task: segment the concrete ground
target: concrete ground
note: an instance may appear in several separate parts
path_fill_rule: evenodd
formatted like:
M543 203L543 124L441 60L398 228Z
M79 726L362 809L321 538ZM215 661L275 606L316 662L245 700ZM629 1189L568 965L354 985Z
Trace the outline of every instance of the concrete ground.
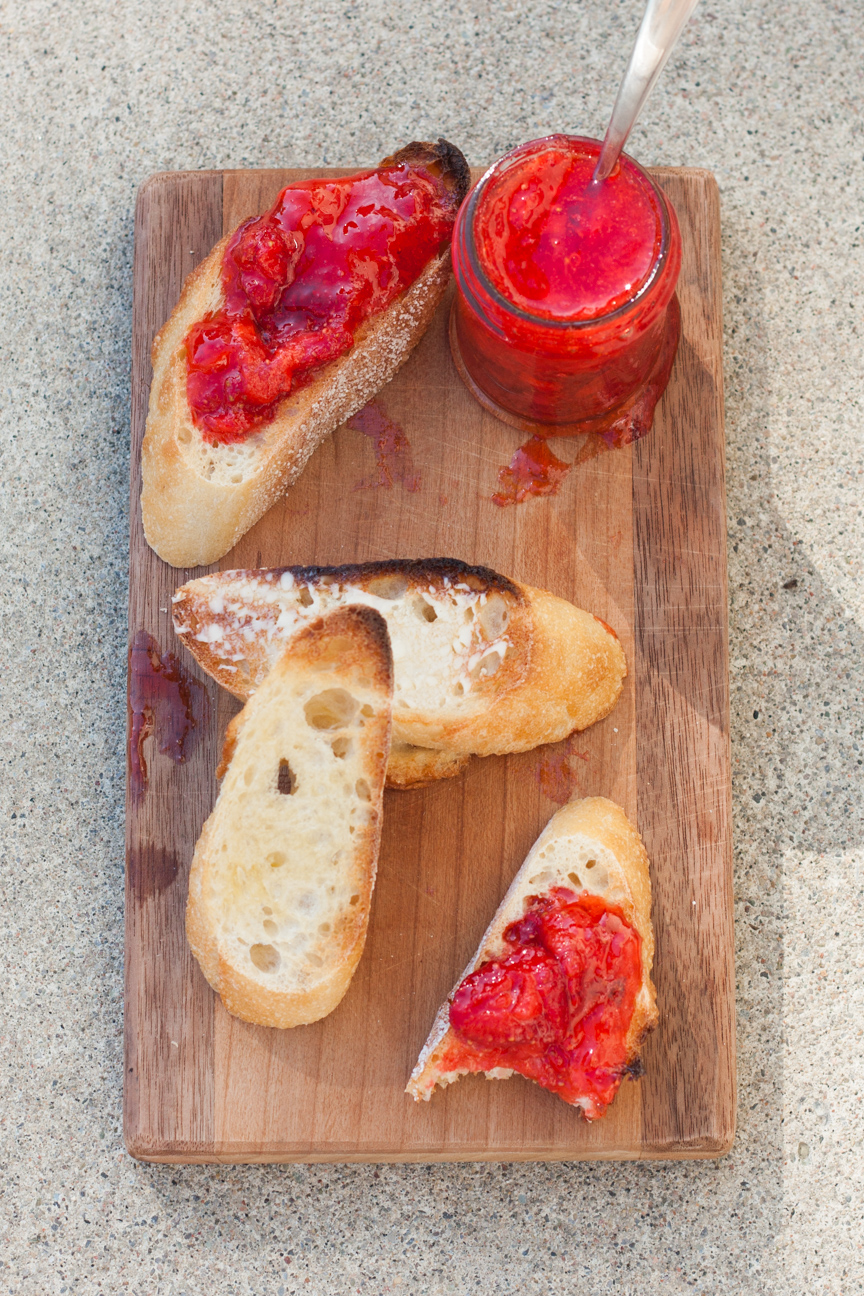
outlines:
M121 1143L123 780L132 225L136 188L154 170L372 162L402 140L447 134L477 163L552 129L601 134L640 14L639 0L580 3L444 0L398 6L337 0L212 0L2 4L0 387L0 583L2 730L0 873L0 1290L25 1296L102 1292L140 1294L437 1293L832 1293L864 1292L864 930L862 762L864 285L864 15L849 0L703 0L629 146L641 162L711 167L723 193L740 1109L738 1141L726 1160L691 1164L155 1168L133 1163Z

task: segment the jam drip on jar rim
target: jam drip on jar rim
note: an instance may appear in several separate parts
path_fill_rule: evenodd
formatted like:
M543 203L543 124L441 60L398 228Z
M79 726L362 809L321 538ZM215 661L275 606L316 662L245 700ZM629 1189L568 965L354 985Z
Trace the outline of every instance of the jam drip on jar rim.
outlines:
M447 1048L440 1062L441 1071L487 1071L497 1068L513 1069L573 1104L581 1105L590 1117L601 1116L615 1095L628 1066L627 1038L641 981L641 939L619 909L599 896L558 887L546 895L527 898L524 916L504 931L505 954L484 963L460 983L450 1002L450 1026L457 1042Z
M207 442L227 444L242 441L274 415L280 401L313 379L316 369L349 351L361 324L384 310L416 280L426 265L448 245L455 215L453 197L443 181L421 165L394 164L346 178L300 181L285 188L269 211L240 225L225 250L221 272L225 307L193 325L186 337L188 402L194 422Z

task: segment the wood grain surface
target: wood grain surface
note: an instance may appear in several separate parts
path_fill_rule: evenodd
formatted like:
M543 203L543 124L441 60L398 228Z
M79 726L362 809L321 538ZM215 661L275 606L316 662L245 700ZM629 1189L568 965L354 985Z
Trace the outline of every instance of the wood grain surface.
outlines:
M215 770L223 729L239 705L202 676L172 635L170 608L175 587L203 570L172 570L147 548L140 521L140 449L146 416L152 337L175 305L184 278L225 231L269 205L282 185L312 172L286 171L163 174L142 188L135 219L129 647L146 630L164 653L177 652L190 679L192 727L183 764L160 752L160 709L142 749L150 776L144 791L127 793L125 1130L129 1152L149 1161L415 1161L711 1157L729 1150L735 1130L735 1057L728 722L726 557L718 190L709 172L667 169L653 172L677 207L685 251L679 288L684 330L673 376L647 439L573 467L557 496L503 509L492 504L498 469L509 461L521 437L478 407L457 378L446 343L447 302L416 351L377 402L410 440L411 471L379 472L373 440L346 425L321 447L296 485L217 567L236 567L446 555L485 565L573 600L616 627L631 669L619 706L607 720L568 743L512 757L475 759L463 777L414 792L388 792L378 878L366 951L342 1005L321 1023L281 1033L232 1019L205 982L184 940L187 874L194 844L217 793ZM624 1085L606 1117L593 1124L521 1076L502 1083L471 1076L419 1105L402 1092L432 1020L564 787L617 800L640 827L651 859L660 1026L645 1045L645 1078ZM559 457L574 460L579 443L556 442Z

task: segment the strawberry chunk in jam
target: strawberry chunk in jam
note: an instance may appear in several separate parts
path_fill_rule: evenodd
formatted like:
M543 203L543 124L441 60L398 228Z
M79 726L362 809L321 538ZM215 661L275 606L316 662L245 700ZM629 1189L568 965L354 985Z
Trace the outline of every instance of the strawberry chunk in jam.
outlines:
M193 420L209 443L239 442L273 416L280 400L312 378L316 369L350 350L357 330L370 317L384 310L415 281L428 262L448 245L455 215L454 203L443 182L421 166L401 164L345 178L302 181L285 188L270 211L241 225L224 251L222 273L225 307L193 325L186 338L187 396Z
M506 928L503 939L511 952L486 962L462 981L450 1002L450 1025L458 1043L448 1048L439 1063L443 1072L456 1070L485 1071L500 1067L517 1071L570 1102L582 1104L587 1116L601 1116L614 1097L627 1066L627 1037L641 980L641 939L618 908L593 895L556 887L549 895L529 897L524 917Z

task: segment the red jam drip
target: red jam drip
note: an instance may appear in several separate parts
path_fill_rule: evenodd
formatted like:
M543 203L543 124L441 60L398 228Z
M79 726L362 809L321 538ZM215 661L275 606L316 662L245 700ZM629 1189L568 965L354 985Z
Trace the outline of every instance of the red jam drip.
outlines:
M239 442L274 415L278 402L312 379L317 368L350 350L356 330L370 317L386 309L409 286L451 237L454 213L443 184L420 166L398 165L345 178L297 182L285 188L270 211L241 225L224 251L222 273L225 307L195 324L187 334L187 394L192 417L209 443Z
M547 798L560 805L567 803L572 797L579 783L579 770L571 762L574 757L587 763L589 759L589 753L577 751L575 747L576 737L572 736L564 742L548 749L537 768L536 775L541 791Z
M142 795L148 784L148 769L143 750L145 739L156 733L160 752L180 764L185 763L190 731L198 727L206 715L207 697L202 684L184 671L175 655L169 652L161 656L158 643L148 632L141 630L136 634L130 653L128 697L129 723L129 773L132 792L135 797Z
M560 485L570 469L570 465L554 456L545 438L534 436L517 450L509 465L501 468L498 473L499 489L492 497L493 502L500 507L524 502L531 497L557 494Z
M593 895L556 887L549 895L529 897L524 917L508 926L503 936L510 953L489 961L464 979L451 999L450 1024L459 1042L442 1057L441 1070L484 1071L499 1067L515 1070L572 1104L581 1104L589 1118L601 1116L617 1091L627 1067L626 1041L641 980L641 939L618 908Z
M373 401L356 413L347 425L373 441L376 463L376 477L359 482L355 489L365 489L378 486L391 490L395 483L401 485L407 493L415 493L420 489L421 481L420 473L415 471L409 441L402 427L389 417L379 404Z
M508 301L533 315L565 321L592 320L609 313L631 300L646 283L659 256L662 238L662 218L658 200L633 169L619 164L604 184L592 184L597 153L574 142L562 143L527 156L507 169L487 188L478 207L475 227L478 255L491 282Z

